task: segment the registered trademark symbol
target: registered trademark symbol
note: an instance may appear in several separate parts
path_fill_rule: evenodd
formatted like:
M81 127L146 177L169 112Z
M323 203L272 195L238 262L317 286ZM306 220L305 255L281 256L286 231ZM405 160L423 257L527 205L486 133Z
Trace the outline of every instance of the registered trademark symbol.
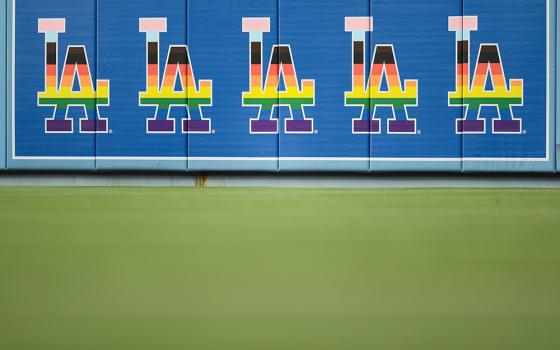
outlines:
M112 134L113 132L112 128L111 130L110 128L109 133Z
M419 135L423 132L420 130L418 130L417 133Z
M523 130L523 134L527 134L527 131L525 130Z
M318 134L318 130L316 128L314 131L314 134Z
M216 130L214 129L210 131L212 132L210 133L215 134L216 132Z

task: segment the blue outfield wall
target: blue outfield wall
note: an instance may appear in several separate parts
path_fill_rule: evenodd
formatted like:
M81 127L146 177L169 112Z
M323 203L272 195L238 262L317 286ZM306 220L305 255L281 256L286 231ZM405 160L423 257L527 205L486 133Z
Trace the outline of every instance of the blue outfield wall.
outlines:
M196 171L224 170L265 171L450 171L455 172L518 171L553 172L560 170L557 89L557 9L555 0L326 0L254 0L222 1L219 6L204 0L50 0L10 0L2 11L1 62L1 83L2 119L0 123L0 168L19 169L74 169L78 170L129 169Z

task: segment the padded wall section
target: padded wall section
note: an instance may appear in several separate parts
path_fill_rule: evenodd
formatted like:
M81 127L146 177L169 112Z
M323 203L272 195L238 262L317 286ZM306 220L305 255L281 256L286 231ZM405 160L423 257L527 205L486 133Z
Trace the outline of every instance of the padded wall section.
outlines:
M108 83L96 81L96 0L51 0L46 7L44 0L18 0L12 2L15 6L15 42L11 45L15 52L15 64L12 73L15 77L13 106L8 121L9 132L8 137L8 166L13 169L83 169L91 170L95 169L96 115L97 104L108 104Z
M273 48L278 42L278 4L276 0L247 0L232 2L224 2L218 6L203 0L188 0L189 48L191 54L194 83L193 94L200 94L204 86L211 84L212 88L211 104L201 105L199 109L191 109L191 122L208 119L210 128L202 130L193 129L189 136L189 169L194 171L209 170L253 170L278 171L278 134L282 128L282 124L277 115L278 94L275 82L278 78L278 64L271 62Z
M557 11L554 0L431 0L427 1L353 0L349 1L243 0L215 3L199 0L52 0L10 0L0 8L0 49L8 48L0 57L0 169L65 169L76 170L131 169L191 171L229 170L284 171L536 171L549 172L560 170L556 91Z
M293 0L279 0L280 18L280 57L284 92L280 93L286 98L281 98L282 129L280 135L280 170L300 170L369 171L369 132L353 132L353 119L362 120L368 126L369 111L357 103L363 91L365 77L359 70L368 65L369 59L367 40L369 32L363 25L369 25L370 8L368 0L355 0L349 1L335 0L326 2L318 0L301 1ZM352 101L346 107L346 93ZM360 76L354 77L354 70Z
M470 68L469 73L470 88L464 93L463 102L467 109L464 122L463 139L464 171L554 171L553 131L554 127L554 112L547 100L547 94L551 97L550 102L554 103L554 88L547 74L554 62L549 56L551 47L549 19L547 15L550 11L546 0L519 1L499 0L464 0L465 40L469 40L468 56Z
M7 59L7 3L3 2L0 6L0 170L6 169L6 126L7 104Z
M187 117L188 96L187 91L188 70L187 33L187 0L98 0L98 44L99 72L100 76L111 78L111 104L106 110L110 125L109 133L98 134L98 148L97 169L107 169L187 170L188 140L189 135L184 132L183 124Z
M455 120L461 116L460 108L449 108L447 100L448 92L454 90L456 82L456 36L448 30L448 16L462 16L462 1L424 1L404 0L396 2L389 0L372 0L371 5L374 22L371 45L373 49L369 96L372 106L372 119L376 124L376 132L371 135L371 171L460 171L462 154L461 145L462 137L455 132Z

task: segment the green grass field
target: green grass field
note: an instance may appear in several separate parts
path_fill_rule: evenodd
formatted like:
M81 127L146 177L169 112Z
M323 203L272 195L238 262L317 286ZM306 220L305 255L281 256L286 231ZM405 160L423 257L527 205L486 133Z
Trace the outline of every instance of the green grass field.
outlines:
M320 190L282 189L102 188L0 188L0 349L80 349L172 349L275 350L314 349L539 350L560 350L560 190Z

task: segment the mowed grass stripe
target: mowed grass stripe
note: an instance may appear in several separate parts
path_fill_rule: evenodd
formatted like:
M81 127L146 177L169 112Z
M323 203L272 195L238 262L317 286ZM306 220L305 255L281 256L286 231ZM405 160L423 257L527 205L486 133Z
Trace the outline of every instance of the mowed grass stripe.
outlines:
M560 349L560 190L343 190L141 188L0 188L0 349L474 349Z

